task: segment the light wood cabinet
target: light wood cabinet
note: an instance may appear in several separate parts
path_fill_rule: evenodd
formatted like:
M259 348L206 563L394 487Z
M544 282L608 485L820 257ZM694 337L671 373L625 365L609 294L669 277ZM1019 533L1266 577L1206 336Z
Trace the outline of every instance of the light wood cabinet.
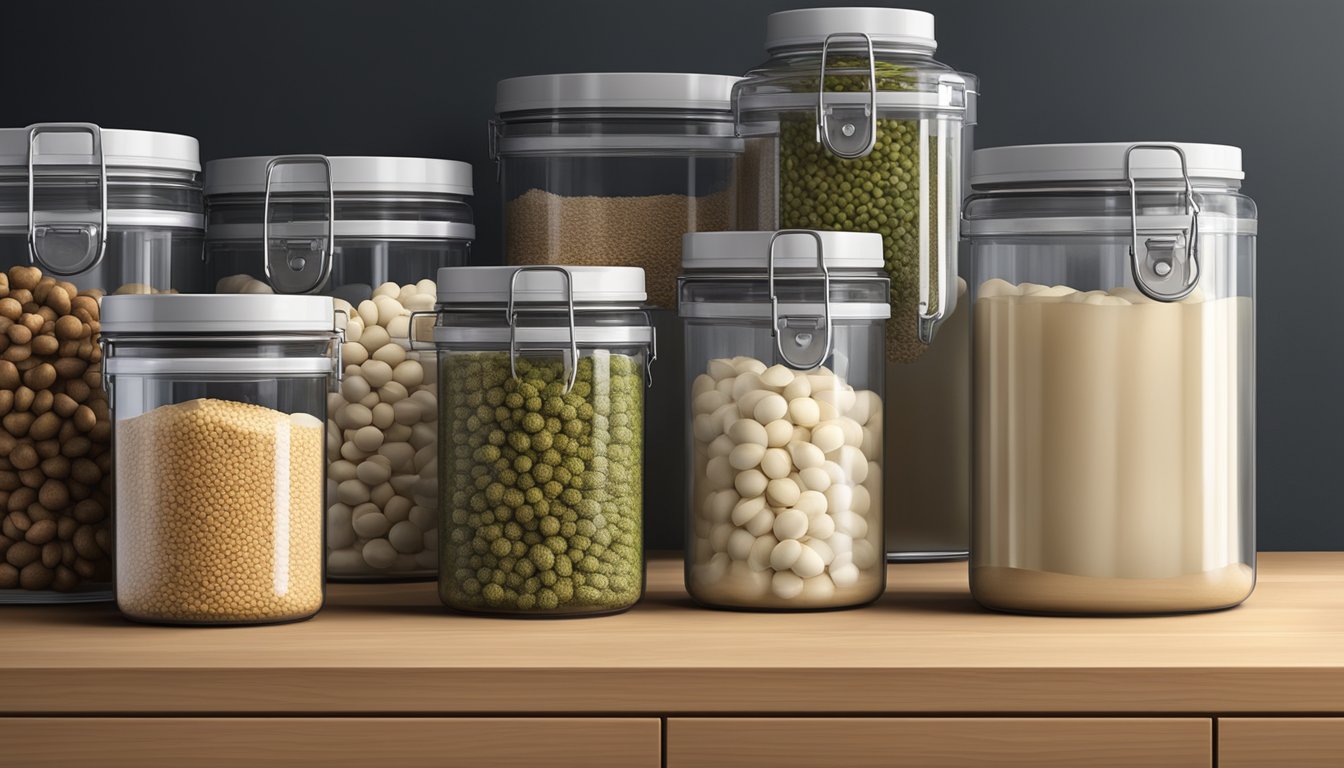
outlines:
M1219 768L1339 768L1344 765L1344 718L1220 718L1218 722Z
M667 768L966 768L1074 768L1085 765L1089 768L1210 768L1212 764L1212 721L1207 718L729 718L702 719L671 718L667 727Z

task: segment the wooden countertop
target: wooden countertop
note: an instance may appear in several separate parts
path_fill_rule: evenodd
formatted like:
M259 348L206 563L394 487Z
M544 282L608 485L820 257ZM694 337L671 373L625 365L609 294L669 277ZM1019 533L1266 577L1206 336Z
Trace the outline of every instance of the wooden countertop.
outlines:
M0 683L7 715L124 713L657 714L911 713L936 714L1080 713L1344 713L1344 553L1269 553L1261 556L1258 589L1244 606L1215 614L1140 618L1045 618L990 614L968 597L964 562L892 566L887 594L870 608L807 614L737 613L697 609L682 590L680 561L663 558L650 563L648 594L640 605L622 616L579 620L482 619L455 615L440 607L433 584L333 585L324 611L308 623L242 628L174 628L137 625L121 619L113 606L0 606Z

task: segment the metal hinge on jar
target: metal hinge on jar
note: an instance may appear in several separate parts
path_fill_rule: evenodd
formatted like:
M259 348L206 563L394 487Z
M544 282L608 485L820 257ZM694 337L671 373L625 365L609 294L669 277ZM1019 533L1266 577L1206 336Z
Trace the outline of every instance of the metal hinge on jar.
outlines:
M100 126L90 123L42 123L28 127L27 166L28 215L27 240L30 261L47 273L62 276L76 275L89 270L100 262L106 252L108 212L107 173ZM96 169L96 181L99 193L99 208L91 212L38 213L35 206L36 168L38 155L37 142L39 135L60 133L86 133L91 137L90 165ZM62 175L63 181L72 178Z
M316 291L326 284L332 269L334 250L335 208L331 161L325 155L288 155L272 158L267 164L264 187L262 232L263 264L268 283L279 293L302 294ZM327 215L326 238L301 238L293 240L277 239L278 248L272 249L271 212L272 182L275 169L284 165L321 165L325 172Z
M767 265L768 290L771 303L771 330L780 360L787 366L796 370L812 370L822 365L831 354L833 341L832 313L830 295L830 276L826 264L822 238L817 231L794 229L775 231L770 240ZM820 316L797 313L781 315L775 285L776 244L780 238L789 235L810 236L816 243L817 267L820 274L824 299L820 305L822 312ZM810 359L795 359L793 353L815 351Z
M1176 144L1161 143L1157 144L1136 144L1127 148L1124 158L1125 174L1130 190L1131 211L1130 215L1132 240L1129 253L1133 278L1138 289L1151 299L1163 302L1178 301L1188 296L1197 285L1200 275L1198 254L1199 220L1200 208L1195 197L1184 150ZM1186 213L1189 217L1188 227L1141 227L1138 211L1138 182L1134 176L1130 159L1136 150L1162 150L1174 152L1180 159Z
M856 159L868 156L875 148L877 136L877 84L875 55L871 38L865 33L842 33L829 34L823 43L818 86L817 115L816 129L818 142L834 155L843 159ZM828 104L826 97L826 64L831 43L836 38L860 38L866 45L869 82L869 96L867 104Z

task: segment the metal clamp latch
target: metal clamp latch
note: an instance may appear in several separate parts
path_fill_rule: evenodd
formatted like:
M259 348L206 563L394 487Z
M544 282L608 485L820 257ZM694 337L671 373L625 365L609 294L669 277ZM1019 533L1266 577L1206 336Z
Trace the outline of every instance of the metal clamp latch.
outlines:
M518 276L526 272L556 272L562 274L564 279L568 320L569 358L565 363L568 369L566 393L572 390L577 379L579 357L576 332L572 277L567 269L557 266L526 266L517 268L511 276L506 313L506 317L510 331L509 340L510 373L517 379L516 363L517 349L517 313L515 309L515 296Z
M817 139L829 152L843 159L855 159L867 156L875 148L877 133L877 83L874 52L871 38L865 33L842 33L829 34L824 41L821 56L816 125ZM869 80L869 99L867 105L826 105L826 66L829 46L834 38L861 38L866 45Z
M279 293L308 293L319 289L325 285L331 273L334 250L334 228L335 212L333 183L330 159L323 155L288 155L271 158L266 167L263 206L263 264L267 281ZM306 239L282 243L274 261L272 260L271 213L272 182L275 169L285 165L321 165L325 170L327 205L327 230L325 239Z
M820 234L811 230L792 229L775 231L770 240L767 266L768 288L771 304L771 330L780 360L794 370L812 370L822 365L831 354L833 341L829 273L826 266L823 242ZM808 235L816 242L817 266L821 274L824 297L822 304L823 313L821 318L785 314L781 320L778 297L775 288L775 272L776 244L780 238L788 235ZM811 361L794 360L786 350L785 339L786 333L793 347L805 350L815 348L820 343L820 353Z
M77 275L99 264L106 251L108 228L108 199L106 162L103 154L101 128L93 123L43 123L28 127L27 165L28 216L27 241L30 261L49 273L62 276ZM38 224L35 204L37 140L41 134L86 133L91 137L91 165L96 166L100 208L87 217L67 212L44 224Z
M1124 157L1124 169L1130 192L1131 210L1130 214L1132 239L1129 252L1133 277L1137 288L1151 299L1164 302L1178 301L1188 296L1195 288L1200 276L1200 267L1198 257L1198 225L1200 208L1195 198L1185 153L1179 145L1165 143L1136 144L1127 148ZM1133 175L1131 157L1135 150L1167 150L1176 153L1179 158L1184 186L1185 209L1191 218L1187 228L1140 229L1137 198L1139 184ZM1139 242L1141 233L1144 237L1142 249Z

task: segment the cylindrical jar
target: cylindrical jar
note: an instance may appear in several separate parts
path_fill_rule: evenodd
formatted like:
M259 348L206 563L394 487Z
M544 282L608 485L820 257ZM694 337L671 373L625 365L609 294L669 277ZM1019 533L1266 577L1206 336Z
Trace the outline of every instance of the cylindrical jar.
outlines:
M745 197L754 192L754 201L742 203L744 221L754 212L760 229L793 228L880 233L891 308L886 338L887 475L887 554L894 559L918 559L966 555L969 517L969 373L964 361L969 342L968 318L955 310L964 291L956 269L966 125L972 123L976 81L935 60L934 17L921 11L884 8L821 8L780 12L768 16L766 34L768 61L747 73L734 95L740 131L746 142L741 179Z
M974 304L975 475L971 589L982 605L1008 611L1055 613L1159 613L1210 610L1238 605L1254 587L1254 288L1256 208L1239 190L1243 175L1239 148L1162 142L1008 147L976 151L967 219Z
M0 131L0 414L0 602L73 602L111 599L111 426L101 381L100 298L113 293L154 293L192 288L199 271L204 221L197 140L173 134L107 129L87 123L48 123Z
M430 331L439 268L464 265L475 232L471 208L472 172L469 164L446 159L296 156L230 158L208 163L206 188L210 219L207 247L211 277L218 293L315 293L336 297L337 310L348 316L343 354L346 370L340 391L330 396L328 429L339 444L328 455L327 576L333 580L434 579L437 554L428 542L435 527L437 494L434 484L437 409ZM412 332L426 343L412 350Z
M686 369L690 377L686 428L691 488L685 561L687 590L697 601L714 607L781 610L837 608L865 604L881 595L886 580L883 548L883 328L889 316L888 281L882 270L882 239L876 234L795 230L686 235L679 311L684 320Z
M644 273L639 268L530 266L445 269L440 272L438 318L434 334L439 359L440 435L440 595L445 604L461 611L526 616L570 616L615 613L633 606L643 594L643 549L644 397L647 370L656 355L654 333L641 306L645 300Z
M326 400L339 370L337 314L329 297L183 295L171 296L116 296L104 301L103 344L114 425L116 509L116 601L125 616L139 621L179 624L256 624L300 620L314 615L323 603L323 534Z

